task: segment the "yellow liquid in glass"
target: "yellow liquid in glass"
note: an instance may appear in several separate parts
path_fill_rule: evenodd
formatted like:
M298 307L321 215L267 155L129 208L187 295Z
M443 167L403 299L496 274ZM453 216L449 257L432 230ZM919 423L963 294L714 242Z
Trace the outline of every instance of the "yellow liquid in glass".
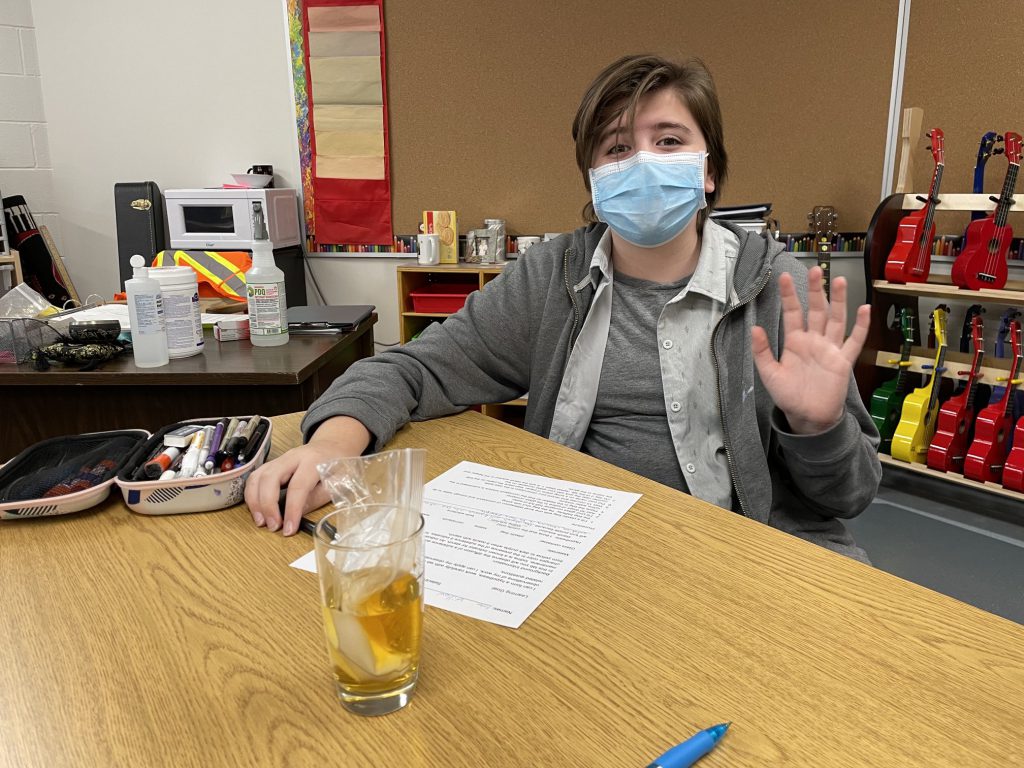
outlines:
M328 591L327 606L323 607L324 626L335 679L349 693L367 695L392 691L413 679L418 668L423 608L419 582L412 574L402 573L381 588L360 591L359 586L380 584L389 578L390 570L385 568L370 568L345 575L346 589L344 595Z

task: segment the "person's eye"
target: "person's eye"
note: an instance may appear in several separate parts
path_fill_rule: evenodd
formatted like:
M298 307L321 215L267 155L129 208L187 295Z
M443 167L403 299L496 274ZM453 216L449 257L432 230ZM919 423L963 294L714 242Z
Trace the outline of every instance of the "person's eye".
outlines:
M679 139L673 136L669 136L661 139L657 142L657 146L683 146L683 142Z
M613 155L617 155L629 153L630 149L627 145L619 143L619 144L614 145L608 150L608 154Z

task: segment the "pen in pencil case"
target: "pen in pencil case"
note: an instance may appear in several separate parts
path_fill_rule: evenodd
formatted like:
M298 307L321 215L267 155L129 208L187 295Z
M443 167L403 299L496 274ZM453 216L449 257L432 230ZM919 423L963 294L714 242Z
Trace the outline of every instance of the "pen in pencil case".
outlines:
M268 431L268 427L266 421L260 420L251 438L249 439L239 455L237 464L243 464L252 459L257 453Z

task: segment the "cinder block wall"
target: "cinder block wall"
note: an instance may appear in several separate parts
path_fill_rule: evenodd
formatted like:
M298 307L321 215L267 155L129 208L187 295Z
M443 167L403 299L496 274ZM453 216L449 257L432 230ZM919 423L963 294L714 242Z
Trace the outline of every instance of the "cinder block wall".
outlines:
M47 226L63 255L63 247L53 185L53 173L48 141L34 26L30 0L0 0L0 192L5 196L20 194L24 196L38 223Z

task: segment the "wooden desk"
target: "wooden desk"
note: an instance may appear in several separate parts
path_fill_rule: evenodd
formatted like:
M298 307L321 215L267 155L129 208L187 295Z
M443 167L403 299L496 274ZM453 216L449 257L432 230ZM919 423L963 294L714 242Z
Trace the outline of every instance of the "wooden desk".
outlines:
M344 712L335 699L322 636L316 576L287 567L313 545L308 535L286 539L254 527L242 506L218 513L158 518L134 516L117 499L80 516L0 523L0 710L3 714L0 766L421 766L434 768L494 766L643 766L673 742L714 723L733 720L733 729L700 767L832 766L1010 766L1024 764L1024 628L474 413L403 429L395 446L429 446L428 475L434 476L462 459L644 493L643 497L522 626L514 631L428 607L421 683L409 708L382 718L364 719ZM298 440L298 415L275 418L275 454Z
M56 364L46 372L35 371L31 364L0 366L0 461L11 458L24 448L47 437L119 428L156 429L179 420L233 413L257 413L269 416L305 410L353 362L373 354L373 327L378 318L375 313L351 333L335 335L292 335L287 345L256 348L247 340L218 343L208 332L203 354L175 360L159 368L136 368L130 354L87 373Z

